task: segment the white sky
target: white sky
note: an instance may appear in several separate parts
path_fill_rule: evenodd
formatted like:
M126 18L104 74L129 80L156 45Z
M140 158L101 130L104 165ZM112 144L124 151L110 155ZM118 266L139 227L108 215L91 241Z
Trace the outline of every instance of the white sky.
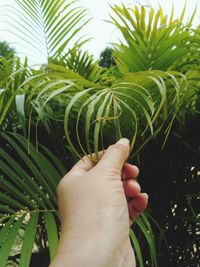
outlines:
M98 58L101 51L112 42L117 40L120 37L118 32L117 32L112 24L106 22L104 21L109 19L109 14L111 11L109 4L122 4L132 6L137 3L145 5L151 5L154 7L158 7L159 3L167 14L171 11L172 3L174 6L175 12L175 16L179 16L186 1L182 0L144 0L135 1L137 0L79 0L79 3L83 6L88 7L89 13L93 18L93 20L86 27L84 31L85 33L94 38L84 47L91 52L90 53L95 55L96 58ZM40 63L44 60L38 55L32 54L26 47L20 46L16 44L16 38L10 32L3 30L9 26L3 23L1 13L5 12L1 6L0 13L0 40L7 40L12 43L15 43L11 45L16 48L19 53L27 55L32 63ZM193 12L196 5L198 9L197 14L195 20L195 24L200 24L200 17L198 16L200 9L200 3L198 3L198 0L188 0L187 5L187 12L186 17L189 17ZM3 2L7 4L13 3L14 0L0 0L0 6Z

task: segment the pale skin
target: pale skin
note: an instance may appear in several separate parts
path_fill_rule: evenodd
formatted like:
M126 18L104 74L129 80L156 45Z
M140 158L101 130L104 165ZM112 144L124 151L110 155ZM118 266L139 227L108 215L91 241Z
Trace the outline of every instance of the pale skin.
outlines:
M126 163L129 152L129 140L123 138L103 152L100 153L99 161L97 162L86 157L79 161L63 178L59 184L57 189L59 210L61 219L61 234L57 251L53 261L49 267L132 267L136 266L134 253L129 238L129 232L130 222L132 222L143 212L147 205L149 196L145 193L141 193L141 189L136 179L138 175L139 171L136 166Z

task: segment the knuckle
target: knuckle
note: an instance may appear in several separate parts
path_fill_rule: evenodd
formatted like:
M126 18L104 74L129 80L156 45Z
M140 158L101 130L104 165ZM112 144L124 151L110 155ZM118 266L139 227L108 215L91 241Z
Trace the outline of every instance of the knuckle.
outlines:
M80 160L80 162L84 162L88 160L89 156L90 155L84 155Z

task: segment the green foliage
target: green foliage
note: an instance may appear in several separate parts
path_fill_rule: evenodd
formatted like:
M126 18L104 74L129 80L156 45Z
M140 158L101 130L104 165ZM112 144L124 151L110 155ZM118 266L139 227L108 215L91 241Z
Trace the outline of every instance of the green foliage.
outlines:
M13 34L20 38L34 53L39 53L44 57L45 54L47 61L49 58L58 59L66 54L66 49L70 46L81 47L87 40L83 35L80 39L80 32L90 19L86 18L86 9L77 5L77 1L75 0L70 1L60 0L54 0L50 1L46 0L15 0L19 8L15 8L12 4L4 6L2 6L9 15L9 21L13 26ZM7 21L7 17L5 16L5 21Z
M147 138L149 134L152 135L156 132L168 121L168 131L176 113L179 105L180 95L185 91L184 82L184 77L180 77L175 73L153 72L129 74L122 80L115 83L110 87L104 88L96 87L81 91L74 95L66 108L64 124L66 137L73 153L78 157L81 155L73 144L75 137L73 132L73 140L70 134L70 120L71 114L77 113L76 118L76 123L71 125L75 126L77 142L83 153L87 153L91 154L94 150L96 154L99 150L105 147L104 140L110 134L109 139L113 139L113 142L117 140L123 136L128 137L131 141L131 152L133 148L137 137L142 137ZM171 99L172 106L166 106L167 99ZM76 110L77 101L81 108ZM111 134L112 128L114 135ZM84 148L82 144L86 144Z
M27 140L20 135L11 133L9 134L1 133L1 143L0 154L1 158L0 167L1 172L0 183L1 192L0 237L0 265L5 266L11 250L15 243L16 238L20 228L24 230L24 235L22 239L22 248L18 266L28 267L30 260L34 243L39 249L40 245L44 246L48 243L50 249L50 253L53 258L58 240L58 227L56 222L58 221L56 194L56 187L61 177L65 174L66 170L61 162L56 166L57 159L48 151L42 153L38 152L32 144L29 144L29 155L27 152ZM41 231L47 231L47 240L44 235L41 241Z
M115 58L119 68L123 73L128 71L132 72L146 70L164 70L162 71L172 70L181 71L191 69L196 69L199 65L199 56L198 47L200 43L199 33L191 26L195 15L195 11L194 13L186 25L183 24L183 20L185 15L186 5L179 19L174 19L174 10L172 9L170 16L166 16L163 12L161 6L157 12L152 8L150 6L149 10L142 6L139 10L138 5L133 8L126 8L123 4L122 8L116 5L111 7L116 15L112 16L111 15L112 21L121 32L125 41L121 41L121 43L116 45Z
M12 121L9 120L9 117L16 116L16 112L20 116L20 120L24 122L23 128L25 132L25 119L23 118L24 114L24 101L25 87L22 92L22 90L20 90L20 86L24 81L30 74L30 70L27 69L27 59L25 59L24 63L21 63L21 59L17 58L10 64L10 60L3 59L4 65L3 63L2 69L0 66L0 74L2 73L4 75L1 84L2 88L0 92L0 129L6 130L13 130L14 128L18 128L18 122L16 119ZM31 73L34 73L34 70L31 70Z
M5 42L0 42L0 89L0 94L3 93L3 88L5 84L6 80L11 74L13 70L14 61L15 53L16 53L14 49L6 42L4 41Z
M64 66L73 71L77 73L86 79L90 80L95 82L99 77L100 68L99 68L92 55L88 55L90 54L86 51L84 53L82 50L77 47L73 47L71 50L70 48L67 54L63 56L63 58L56 62L54 59L52 63Z
M12 64L8 59L2 58L0 68L1 81L0 88L0 125L2 146L0 152L2 159L0 163L1 174L0 193L1 200L0 245L0 265L4 267L19 232L23 230L23 242L19 261L20 266L28 266L33 248L40 250L49 246L50 256L52 260L57 245L59 232L59 219L57 213L56 187L60 178L65 174L64 162L70 168L73 161L85 154L97 153L123 136L131 140L130 160L134 160L141 155L142 148L159 134L164 145L175 121L178 134L182 133L187 120L199 112L200 91L199 70L200 53L199 48L199 29L192 26L193 15L186 25L183 24L185 9L179 19L173 19L173 9L170 18L164 15L161 8L156 12L151 8L137 7L131 8L112 6L113 13L111 20L121 32L124 39L118 44L114 44L112 49L115 62L111 68L100 68L89 53L82 50L82 46L86 39L78 39L78 33L87 22L85 9L76 5L76 1L69 2L62 0L17 0L20 9L15 10L10 6L14 26L15 33L20 35L30 48L40 50L42 54L46 53L48 63L36 69L29 66L27 59L22 63L18 57ZM141 240L136 234L143 238L148 249L152 266L158 266L155 239L151 224L152 220L148 213L138 219L130 235L140 267L145 266L141 245ZM52 154L59 155L60 160Z
M0 57L0 86L3 87L4 87L6 80L11 74L13 70L13 61L11 60L9 60L4 57Z
M135 228L138 227L139 227L140 230L145 237L145 240L147 243L148 250L152 253L150 253L151 261L152 266L158 266L157 255L155 239L152 229L152 228L149 221L150 221L148 214L142 214L136 221L133 227L133 230L132 229L130 229L130 238L133 244L137 259L140 267L144 267L145 265L141 250L141 247L139 243L140 242L138 238L136 236L134 232Z
M114 64L115 66L115 62L113 56L113 49L108 47L102 52L101 52L100 56L99 65L102 67L109 68L113 66Z
M3 57L7 59L11 59L14 58L15 54L16 53L14 48L10 47L10 46L7 42L3 41L4 42L0 42L0 58ZM0 60L1 64L3 63Z

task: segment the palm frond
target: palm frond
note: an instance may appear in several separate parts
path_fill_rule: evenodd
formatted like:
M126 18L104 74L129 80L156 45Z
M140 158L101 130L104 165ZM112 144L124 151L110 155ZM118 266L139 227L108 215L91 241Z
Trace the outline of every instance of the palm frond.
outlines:
M49 67L50 65L57 66L61 66L66 68L78 74L84 78L90 81L95 82L99 77L101 73L100 68L96 61L94 59L93 55L90 55L87 51L83 51L83 50L76 46L71 49L69 49L67 53L62 56L62 58L54 59L50 59L49 63Z
M133 230L131 229L130 228L129 234L132 244L133 245L136 257L137 260L139 264L139 267L144 267L145 265L144 266L144 261L142 255L141 248L138 240Z
M4 87L6 82L6 79L11 75L13 68L13 59L6 59L5 57L1 57L0 55L0 87Z
M149 253L151 260L151 266L157 267L158 266L157 253L155 238L150 221L149 214L145 213L140 216L139 216L131 228L129 232L130 238L133 245L137 261L140 267L144 267L145 266L143 254L141 250L142 248L144 249L140 243L141 241L145 242L148 248ZM142 239L137 238L135 232L137 232L137 228L138 228L143 237Z
M22 63L20 59L21 58L17 58L13 60L12 67L12 72L9 73L6 77L3 83L3 90L1 91L0 98L0 127L5 130L6 130L6 122L3 124L7 117L8 113L15 113L11 115L13 115L17 112L19 116L19 120L23 125L21 126L25 129L25 125L23 107L23 96L25 92L21 92L19 89L21 84L33 73L30 72L30 68L28 68L28 64L27 57ZM3 64L3 69L6 68L7 64Z
M0 255L0 262L1 266L6 266L7 260L9 256L9 254L17 236L19 230L23 223L24 217L25 219L25 214L23 214L23 215L17 218L16 219L11 217L11 218L5 221L1 222L1 229L0 234L1 238Z
M72 49L70 49L69 53L63 59L65 66L77 73L86 79L94 82L99 78L100 74L100 69L96 62L94 60L93 56L88 53L87 51L83 52L83 51L75 47Z
M113 143L124 135L131 140L131 151L136 141L137 150L149 140L149 136L153 136L161 130L164 131L167 138L174 120L182 103L188 84L185 76L177 72L150 71L134 73L127 73L122 79L117 81L110 86L106 86L99 83L92 83L73 71L67 69L63 66L50 64L40 75L36 75L29 78L19 87L22 88L30 83L33 88L30 95L27 96L27 102L32 106L38 117L35 121L36 125L36 133L38 123L42 122L50 134L50 125L53 124L53 119L64 123L64 127L65 133L70 150L77 157L81 157L82 154L92 154L93 151L97 152L110 144L111 139Z
M1 162L0 163L1 176L0 189L1 201L0 212L0 265L5 266L20 229L24 229L22 241L22 246L20 255L19 266L29 266L34 243L37 245L37 231L42 227L47 232L48 242L51 258L54 255L58 239L58 220L56 194L56 187L60 179L66 171L64 166L57 168L52 160L49 156L51 154L48 150L48 156L45 156L41 153L36 151L35 147L31 144L29 144L30 155L27 154L27 140L19 134L9 134L1 133L1 140L2 146L0 149ZM41 218L46 223L40 224ZM52 158L56 158L52 154ZM59 165L62 165L60 161Z
M184 76L179 73L172 72L167 73L159 71L152 72L130 73L122 80L117 82L110 87L95 87L86 89L76 93L72 98L66 108L64 124L66 137L73 153L78 157L87 153L91 154L93 151L97 152L105 147L109 144L107 140L114 142L123 136L131 139L131 150L133 149L135 142L139 140L143 142L150 134L152 137L157 130L165 127L167 136L174 119L177 113L185 91L187 86ZM76 131L76 141L75 139L74 128ZM76 114L76 123L73 115ZM81 107L78 111L76 106Z
M198 49L200 42L199 36L193 28L192 23L195 14L195 10L188 23L184 24L183 19L185 15L185 7L179 19L173 19L173 8L169 17L169 18L164 14L161 6L157 12L152 8L147 9L143 5L139 10L138 6L131 8L126 8L123 4L121 8L115 4L112 8L114 13L111 17L112 22L120 31L123 37L123 39L120 44L114 44L116 48L114 53L117 64L122 73L149 70L164 70L162 71L173 70L180 71L185 70L189 67L196 68L200 62L200 54Z
M69 1L61 0L54 0L50 1L46 0L15 0L18 6L17 8L11 4L2 6L3 11L2 17L4 21L10 24L11 31L14 35L25 42L36 56L39 52L42 57L46 53L46 59L62 57L67 51L71 47L75 46L80 47L88 40L80 37L80 33L83 27L91 20L87 18L87 10L84 8L78 5L76 0Z

